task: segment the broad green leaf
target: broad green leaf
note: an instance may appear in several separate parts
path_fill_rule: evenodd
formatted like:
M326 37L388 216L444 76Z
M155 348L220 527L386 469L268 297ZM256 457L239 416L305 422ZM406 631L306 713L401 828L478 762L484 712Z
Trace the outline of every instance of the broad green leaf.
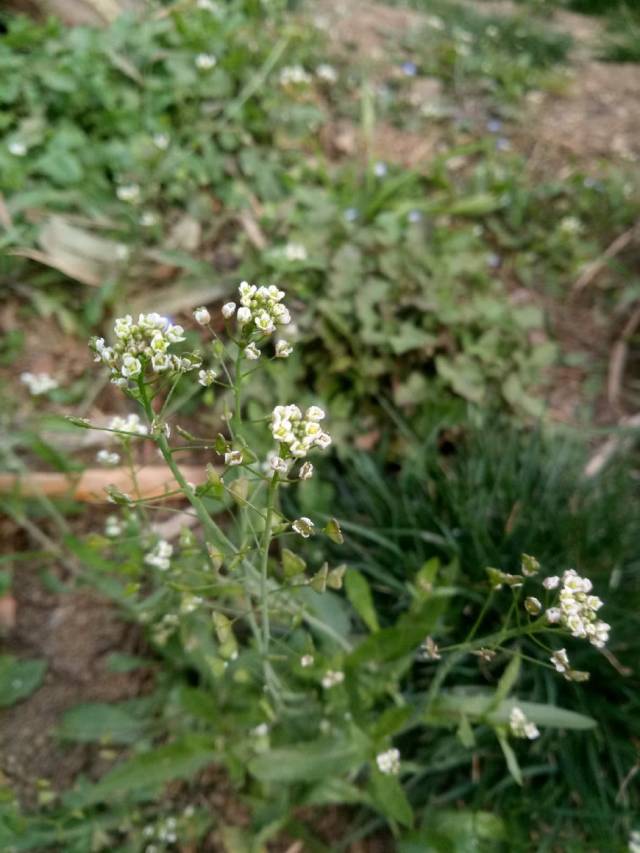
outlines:
M374 803L378 810L387 818L409 828L413 827L413 811L400 782L396 776L383 774L376 767L372 772L370 780L370 792Z
M253 776L264 782L279 782L284 783L313 781L331 778L355 769L365 760L362 748L352 742L342 742L332 739L323 739L317 741L302 743L296 747L284 747L263 753L253 758L249 764L249 770Z
M345 590L348 598L356 611L371 632L377 632L379 629L379 624L371 591L368 581L361 573L354 569L349 569L346 574L345 579Z
M398 853L490 853L495 850L502 849L501 843L508 839L503 821L494 814L487 812L475 812L463 810L441 810L429 809L425 818L425 827L402 838L398 843Z
M455 722L460 716L465 715L472 719L486 720L491 725L507 725L511 711L514 706L520 707L528 719L540 726L578 730L587 730L596 727L596 721L585 715L552 705L519 700L515 698L503 700L498 706L492 707L493 693L479 691L472 693L442 692L434 702L427 722L449 725Z
M199 735L187 735L173 743L139 754L118 765L104 776L99 782L78 792L69 792L63 800L69 807L80 808L100 802L108 801L115 797L124 797L141 789L156 788L172 780L189 778L215 759L216 755L211 738Z
M99 741L105 743L127 744L134 743L141 738L147 727L146 722L138 719L121 706L98 703L90 703L73 708L64 714L58 733L63 739L81 742Z
M21 660L9 655L2 655L0 659L0 707L7 707L27 697L40 686L47 667L46 661L34 659L30 660Z

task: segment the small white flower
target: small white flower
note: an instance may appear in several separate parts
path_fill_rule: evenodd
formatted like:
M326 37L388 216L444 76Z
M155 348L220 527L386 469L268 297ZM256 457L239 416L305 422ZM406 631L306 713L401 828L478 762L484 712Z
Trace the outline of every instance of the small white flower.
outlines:
M302 537L306 539L314 532L314 524L308 517L301 517L292 523L292 529Z
M306 654L301 657L300 661L300 665L304 668L311 667L314 663L314 656L310 654Z
M376 756L376 763L380 772L386 775L398 775L400 768L400 751L394 747Z
M290 460L286 460L274 453L270 458L269 463L272 471L280 474L287 475L291 462Z
M552 576L545 578L542 582L543 587L548 590L552 590L557 588L559 585L561 579L557 576Z
M217 63L217 58L211 54L201 53L196 56L195 64L198 70L205 71L212 69Z
M105 535L110 538L115 538L121 535L124 529L122 524L118 517L110 514L105 521Z
M377 162L374 166L374 174L379 178L383 177L387 175L388 169L386 163L382 162Z
M629 839L628 846L629 853L640 853L640 830L635 830L631 832Z
M269 728L268 723L264 722L254 727L251 731L251 734L256 737L266 737L269 732Z
M132 203L138 200L140 196L140 188L138 184L132 183L130 184L121 185L117 187L116 192L117 197L122 201Z
M168 370L172 367L172 360L170 356L163 352L153 354L151 361L152 368L156 372L164 372Z
M316 68L316 76L325 83L333 84L338 80L338 75L333 66L323 63Z
M120 456L118 453L109 451L105 449L100 449L96 455L96 460L98 463L107 467L114 467L118 465L120 461Z
M211 317L209 311L203 306L194 309L193 314L194 318L198 324L203 326L209 324Z
M121 372L124 378L134 378L140 374L142 367L141 362L136 357L129 354L123 356Z
M245 306L243 306L238 309L237 314L237 321L240 326L243 326L250 322L252 318L251 309Z
M537 727L534 723L529 721L520 707L514 706L511 711L509 719L510 730L515 737L532 740L538 738L540 733Z
M318 422L322 420L326 417L326 412L318 406L313 405L307 408L305 415L306 419L313 422Z
M322 449L325 449L331 445L332 440L328 433L322 432L317 436L315 440L315 444Z
M170 559L173 553L173 546L168 542L164 540L159 540L155 547L145 556L144 560L147 564L164 571L170 569Z
M23 372L20 376L21 382L26 385L32 395L37 396L45 394L59 387L58 382L47 373L34 374L30 372Z
M198 383L204 387L208 387L212 385L215 380L217 376L216 370L208 369L201 369L198 374Z
M561 231L567 234L575 235L580 233L583 227L580 219L574 216L565 216L560 222L559 226Z
M233 450L225 453L224 458L225 464L229 466L236 466L242 464L243 460L243 452L240 450Z
M286 358L290 356L293 351L293 347L288 341L284 340L277 340L275 347L275 357L280 358Z
M284 68L281 70L279 79L282 86L301 86L308 85L311 81L310 75L300 66L290 66Z
M160 150L166 150L170 143L170 137L165 133L156 133L153 137L153 144Z
M553 652L550 658L550 661L558 672L563 673L567 672L570 668L570 664L565 648Z
M245 357L251 360L257 360L261 357L261 352L253 341L245 347L244 352Z
M300 467L298 476L300 480L307 480L312 478L314 470L314 466L311 463L307 461Z
M20 140L14 140L8 144L8 151L14 156L18 157L22 157L26 155L28 149L26 144Z
M297 243L288 243L284 249L284 255L287 261L292 262L302 262L306 260L308 256L305 246Z
M559 623L562 617L562 614L559 608L549 608L545 613L546 618L549 623L554 624Z
M140 224L144 227L152 227L158 223L158 219L155 213L147 210L142 212L139 220Z
M236 303L231 301L226 303L222 307L222 314L225 319L230 319L234 314L236 310Z
M328 670L323 677L321 681L322 687L325 689L329 689L344 682L345 677L343 672L339 671Z

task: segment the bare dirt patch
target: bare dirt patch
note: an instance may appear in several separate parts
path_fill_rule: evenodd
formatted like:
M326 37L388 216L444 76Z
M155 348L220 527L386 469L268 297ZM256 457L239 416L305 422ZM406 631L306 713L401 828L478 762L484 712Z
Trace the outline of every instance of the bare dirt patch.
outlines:
M538 145L547 145L572 157L589 160L612 158L635 162L640 158L640 110L637 105L640 92L640 65L607 63L588 61L577 66L571 83L566 92L560 95L546 96L529 120L530 126L534 128Z
M111 763L94 746L63 743L57 737L56 730L65 712L78 704L95 701L110 702L128 699L140 694L148 680L148 672L116 673L107 669L107 657L112 652L133 652L140 643L135 627L123 622L109 603L90 592L56 593L47 590L40 580L35 567L21 564L19 580L15 585L16 621L3 646L4 650L21 658L38 658L47 660L47 672L43 684L29 697L0 713L0 770L26 805L35 805L44 779L53 791L61 791L70 786L80 771L95 779L107 770Z

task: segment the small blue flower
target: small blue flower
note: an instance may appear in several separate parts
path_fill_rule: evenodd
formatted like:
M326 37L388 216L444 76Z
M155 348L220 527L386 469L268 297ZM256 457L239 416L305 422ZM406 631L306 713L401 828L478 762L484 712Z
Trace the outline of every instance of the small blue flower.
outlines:
M495 118L489 120L486 125L487 131L491 133L498 133L502 130L503 122L499 119Z
M375 163L374 168L374 173L377 177L381 178L387 175L388 169L386 163L380 161L380 162Z
M349 222L353 222L359 218L359 211L355 208L349 208L344 211L344 217L345 221Z
M408 214L408 221L413 224L418 223L422 221L422 212L418 210L411 210Z
M501 258L498 254L494 253L489 253L486 258L487 265L492 269L496 269L500 267L502 262Z
M417 68L416 64L411 61L406 61L402 64L401 68L405 76L411 77L416 76L417 72Z

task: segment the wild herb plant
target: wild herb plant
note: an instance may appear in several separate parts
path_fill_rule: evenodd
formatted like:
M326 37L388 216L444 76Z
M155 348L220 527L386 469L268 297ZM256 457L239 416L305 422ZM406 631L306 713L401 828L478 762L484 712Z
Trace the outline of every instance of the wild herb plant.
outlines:
M138 751L93 785L80 784L64 802L88 815L98 803L135 792L140 804L171 778L188 778L211 762L222 763L239 789L249 793L254 803L252 833L261 843L283 830L300 831L293 813L302 805L357 804L380 813L395 834L415 828L411 791L428 769L403 759L403 750L415 739L453 726L463 752L474 746L476 728L493 730L514 780L523 783L513 740L537 740L541 727L588 729L595 724L590 718L549 704L530 702L515 692L522 662L529 662L528 643L546 648L546 667L573 681L586 681L588 673L573 668L562 641L570 635L602 648L610 630L598 615L602 601L592 594L591 582L572 570L541 580L539 563L526 555L514 573L490 568L480 606L459 640L439 647L435 634L455 593L459 566L428 560L405 591L403 605L390 624L381 624L367 576L348 566L306 566L322 559L324 549L316 538L321 531L336 545L344 540L338 520L285 515L279 493L317 476L308 456L331 445L321 407L279 404L268 414L247 413L243 394L247 379L267 358L287 359L293 346L279 332L291 319L281 290L241 283L238 301L222 306L226 339L216 334L207 308L196 309L194 319L213 339L201 350L184 351L185 330L156 313L117 319L112 340L93 339L96 361L108 368L113 383L138 406L140 413L114 420L106 431L117 439L133 470L133 494L111 489L111 497L122 513L109 519L104 539L97 537L83 555L98 568L97 581L147 629L149 640L168 665L143 713L122 708L125 721L141 734ZM198 532L183 531L178 548L154 534L149 517L157 505L136 495L134 443L153 443L197 520ZM179 384L197 381L223 398L224 431L215 438L194 437L166 412ZM123 718L110 706L90 706L71 713L65 735L99 737L123 730ZM490 662L504 655L509 662L494 689L480 685L449 688L445 683L460 660ZM215 450L216 457L199 484L187 482L180 468L180 454ZM484 620L498 598L503 601L498 627ZM417 689L409 676L415 667L426 667L424 687ZM424 819L413 838L427 839L434 826ZM179 676L191 670L190 684ZM345 583L346 599L337 594Z

